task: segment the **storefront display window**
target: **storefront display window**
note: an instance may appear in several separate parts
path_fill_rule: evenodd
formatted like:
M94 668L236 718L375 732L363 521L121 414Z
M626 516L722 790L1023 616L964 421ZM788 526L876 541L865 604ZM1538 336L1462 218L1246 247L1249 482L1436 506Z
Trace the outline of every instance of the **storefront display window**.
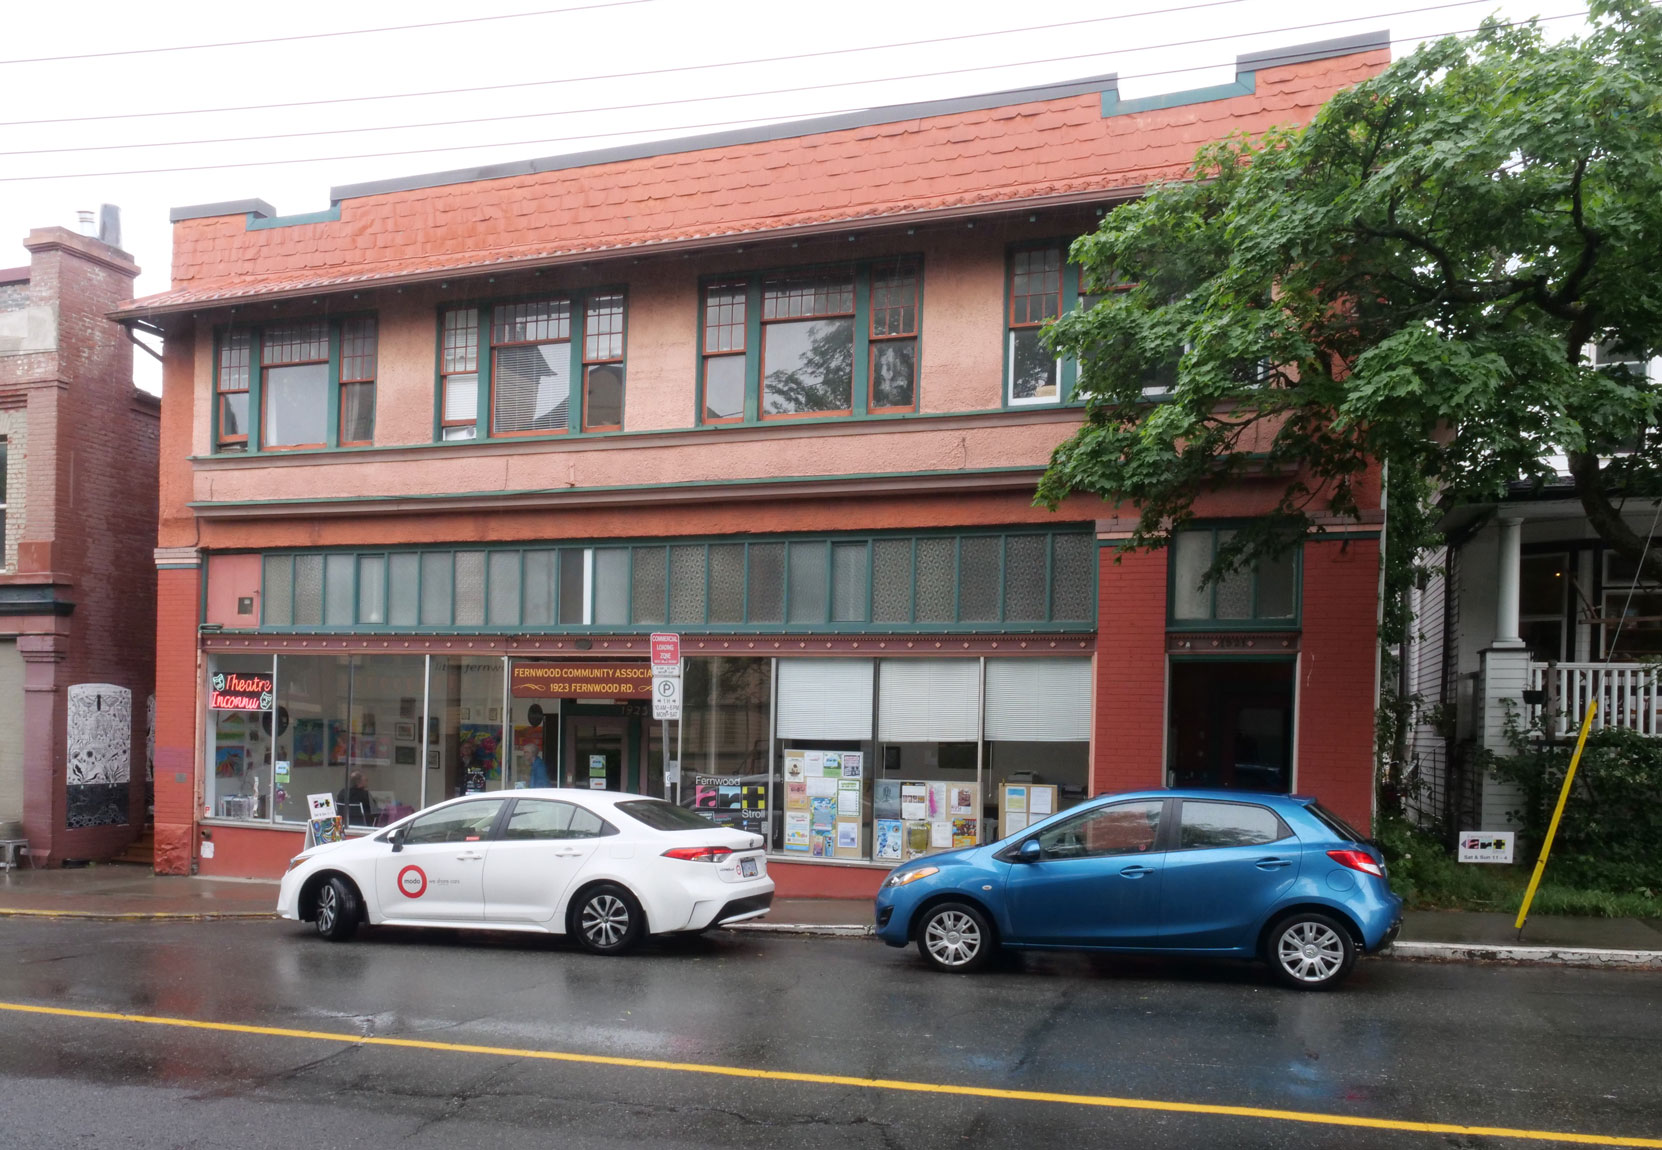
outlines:
M773 707L773 660L765 658L715 658L687 658L683 673L683 716L679 732L680 782L660 792L647 789L722 822L762 833L772 847L780 833L776 802L770 804L769 753L770 723Z
M422 695L426 660L419 656L281 656L277 659L279 716L274 802L276 820L303 824L308 818L307 794L328 793L335 797L337 809L350 828L386 825L415 811L423 804L422 739Z
M874 861L897 862L936 850L976 845L983 841L979 779L980 757L982 666L980 659L889 659L880 662L878 678L878 718L880 758L873 808L872 838Z
M205 789L206 810L214 817L238 819L267 819L272 779L271 734L274 716L270 707L260 707L262 690L270 692L275 663L271 656L225 655L212 658L209 664L209 705L206 724L206 749L209 771Z
M509 754L507 739L509 723L504 717L504 662L500 658L432 657L430 661L428 705L429 751L437 751L437 756L429 755L426 767L428 804L459 795L509 789L505 767ZM524 765L528 776L531 764L528 760Z

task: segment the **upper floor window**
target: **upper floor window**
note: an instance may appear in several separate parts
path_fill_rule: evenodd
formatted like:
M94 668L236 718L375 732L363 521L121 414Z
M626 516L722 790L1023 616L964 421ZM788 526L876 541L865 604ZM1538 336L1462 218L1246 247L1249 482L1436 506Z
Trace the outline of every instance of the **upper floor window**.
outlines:
M372 315L332 320L308 320L278 323L255 329L232 329L221 334L216 362L215 447L221 452L369 445L373 442L378 338L377 323Z
M707 424L795 418L915 411L921 276L916 260L901 258L817 271L768 274L706 283L702 299L700 421Z
M1007 402L1013 406L1057 402L1061 397L1061 362L1044 347L1041 337L1042 328L1062 314L1064 287L1064 264L1061 247L1046 247L1013 251L1009 262L1007 356Z
M1172 625L1258 624L1283 627L1297 620L1300 561L1295 551L1276 559L1264 559L1208 583L1205 578L1220 548L1234 537L1235 532L1218 527L1179 532L1171 544L1169 613Z
M473 439L483 425L492 437L588 431L613 431L622 429L624 378L624 297L610 291L586 297L561 297L446 310L441 318L439 437L445 440Z

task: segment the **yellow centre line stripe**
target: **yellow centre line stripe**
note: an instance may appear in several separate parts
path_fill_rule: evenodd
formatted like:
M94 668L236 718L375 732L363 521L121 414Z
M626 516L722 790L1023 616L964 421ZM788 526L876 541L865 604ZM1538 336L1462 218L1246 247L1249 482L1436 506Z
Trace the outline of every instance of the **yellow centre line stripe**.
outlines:
M19 1013L327 1042L355 1046L388 1047L708 1075L746 1079L852 1087L866 1089L1159 1112L1257 1119L1342 1127L1529 1140L1571 1144L1662 1149L1662 1139L1412 1121L1276 1109L995 1088L705 1064L340 1033L0 1002L0 1010Z

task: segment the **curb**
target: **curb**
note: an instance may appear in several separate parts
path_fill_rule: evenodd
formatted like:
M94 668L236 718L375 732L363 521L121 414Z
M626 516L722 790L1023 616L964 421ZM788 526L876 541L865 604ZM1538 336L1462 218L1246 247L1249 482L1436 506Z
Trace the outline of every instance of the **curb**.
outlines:
M828 937L875 937L875 926L859 924L798 924L755 922L742 922L727 925L719 929L749 932Z
M33 918L75 920L120 921L206 921L229 920L267 920L277 918L274 912L109 912L15 908L0 908L0 918Z
M1578 947L1399 941L1383 952L1383 956L1406 959L1505 963L1617 969L1662 969L1662 951L1611 949Z

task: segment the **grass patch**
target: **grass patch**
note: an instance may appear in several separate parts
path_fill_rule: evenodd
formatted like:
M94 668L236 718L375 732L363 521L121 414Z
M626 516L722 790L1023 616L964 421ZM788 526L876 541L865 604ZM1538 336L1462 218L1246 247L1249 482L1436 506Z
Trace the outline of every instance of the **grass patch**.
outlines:
M1508 866L1457 863L1440 842L1402 820L1386 820L1380 828L1379 842L1387 857L1391 885L1411 909L1442 909L1517 913L1533 869L1533 861ZM1650 890L1614 891L1553 882L1556 863L1549 861L1545 877L1531 907L1531 913L1604 917L1662 917L1662 897Z

